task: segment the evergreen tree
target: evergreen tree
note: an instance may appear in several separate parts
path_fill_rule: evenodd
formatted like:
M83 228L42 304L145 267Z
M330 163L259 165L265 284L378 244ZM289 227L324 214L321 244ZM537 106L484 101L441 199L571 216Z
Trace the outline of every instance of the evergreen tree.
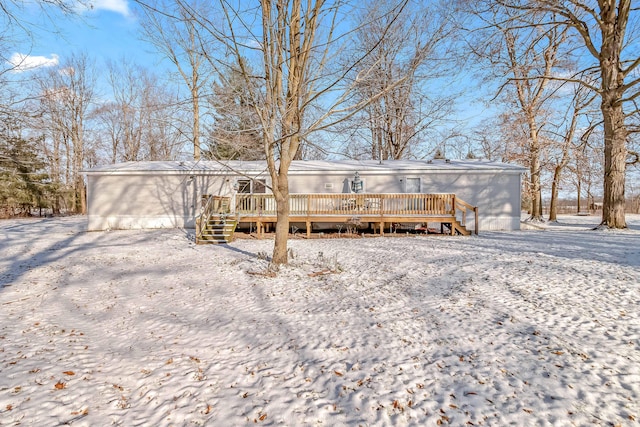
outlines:
M215 122L209 132L208 149L204 150L203 157L223 160L262 160L265 156L261 136L262 129L260 121L251 102L260 98L251 92L258 92L257 87L247 87L247 83L240 72L235 69L224 76L222 82L213 84L213 96L210 97L209 101L214 110Z
M12 136L2 135L0 139L0 216L9 216L30 215L33 208L43 209L48 207L55 191L50 182L49 176L44 172L45 164L39 155L35 145L35 141Z

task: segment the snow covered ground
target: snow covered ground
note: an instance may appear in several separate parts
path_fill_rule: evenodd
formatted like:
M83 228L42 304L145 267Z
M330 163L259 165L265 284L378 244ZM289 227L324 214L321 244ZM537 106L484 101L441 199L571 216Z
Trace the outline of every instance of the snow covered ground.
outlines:
M487 232L473 237L419 236L383 238L290 240L293 262L274 278L256 274L265 270L273 241L243 239L226 246L195 246L189 230L86 232L86 217L0 221L0 425L54 426L143 425L298 425L613 426L634 426L640 424L640 216L629 216L629 231L590 231L598 217L567 217L543 231Z

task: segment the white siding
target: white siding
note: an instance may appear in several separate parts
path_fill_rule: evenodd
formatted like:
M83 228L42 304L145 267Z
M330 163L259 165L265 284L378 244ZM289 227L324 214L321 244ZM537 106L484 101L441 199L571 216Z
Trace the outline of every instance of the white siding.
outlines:
M223 178L182 175L154 175L150 174L120 175L89 175L87 192L88 206L88 230L155 228L194 228L195 218L200 209L200 198L202 194L220 194L227 186Z
M479 216L479 231L513 231L520 230L520 216L514 217L510 217L502 216L498 217L494 216ZM472 229L474 227L469 227Z
M349 184L357 170L366 184L366 193L405 193L407 178L420 178L421 193L452 193L479 209L479 230L518 230L520 226L520 193L522 168L487 162L432 162L410 161L388 162L384 164L343 162L302 162L293 164L289 176L291 193L342 193L350 191ZM127 228L194 227L195 218L200 210L200 201L203 194L230 196L234 194L233 186L240 174L224 168L217 163L161 162L132 162L93 169L87 173L88 191L88 230L97 230ZM260 162L236 163L232 166L244 176L266 178L264 167ZM472 218L467 217L467 225L472 226Z

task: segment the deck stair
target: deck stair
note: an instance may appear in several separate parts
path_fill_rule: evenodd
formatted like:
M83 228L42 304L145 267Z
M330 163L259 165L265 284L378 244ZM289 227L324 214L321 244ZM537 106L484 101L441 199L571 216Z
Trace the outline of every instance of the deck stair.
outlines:
M228 243L233 241L235 231L237 224L237 219L228 215L222 214L211 215L206 222L200 234L197 238L197 244L216 243Z
M201 213L196 219L196 244L211 244L228 243L233 241L235 232L238 222L238 217L230 212L230 198L226 197L212 196L207 196L203 201L203 207Z
M449 222L441 222L442 229L441 230L442 234L461 235L465 236L469 236L473 233L469 230L457 220ZM449 231L449 233L445 233L445 226Z

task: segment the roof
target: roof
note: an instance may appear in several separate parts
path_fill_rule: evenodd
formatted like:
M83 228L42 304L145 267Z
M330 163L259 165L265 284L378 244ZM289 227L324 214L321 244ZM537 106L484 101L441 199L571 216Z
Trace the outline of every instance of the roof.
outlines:
M289 169L289 175L299 175L320 173L325 174L352 172L358 171L362 175L382 174L402 172L407 173L444 172L449 171L464 172L497 172L521 174L527 170L521 166L492 161L471 159L471 160L388 160L380 162L375 160L364 161L352 160L321 161L315 160L305 160L293 161ZM226 175L230 172L252 175L267 173L266 161L143 161L141 162L128 162L95 167L84 171L87 175L105 175L118 174L127 175L150 174L183 174Z

